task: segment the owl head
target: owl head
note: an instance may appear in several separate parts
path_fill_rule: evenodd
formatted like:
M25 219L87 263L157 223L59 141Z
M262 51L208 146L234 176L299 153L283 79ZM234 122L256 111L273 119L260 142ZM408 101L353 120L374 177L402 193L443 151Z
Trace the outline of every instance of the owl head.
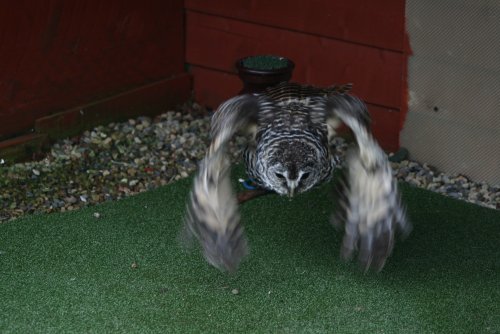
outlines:
M267 148L266 152L262 152L268 157L262 161L267 161L267 166L264 166L264 173L266 177L263 180L265 187L274 191L281 195L285 195L292 197L297 194L309 190L320 181L321 162L319 150L309 143L298 140L288 140L286 141L281 141Z

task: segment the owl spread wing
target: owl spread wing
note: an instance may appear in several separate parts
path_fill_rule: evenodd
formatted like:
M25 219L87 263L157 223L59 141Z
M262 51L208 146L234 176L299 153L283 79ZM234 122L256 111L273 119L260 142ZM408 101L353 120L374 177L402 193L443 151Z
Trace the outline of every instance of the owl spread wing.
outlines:
M338 118L352 130L357 142L357 148L348 152L346 162L346 173L342 182L340 204L343 209L343 214L334 217L335 223L344 225L345 233L341 249L341 253L344 258L350 259L358 251L358 260L366 270L370 269L381 270L393 248L395 235L399 230L404 236L410 232L411 226L407 220L397 187L389 162L385 154L371 134L369 128L369 115L365 104L358 98L343 94L328 97L320 111L324 111L327 125L332 122L336 123Z
M234 271L247 252L247 244L241 224L235 195L231 186L230 175L230 162L226 151L229 140L238 132L253 129L260 109L267 104L253 95L242 95L231 99L223 103L212 117L211 132L212 141L204 158L200 164L198 173L195 178L188 205L185 225L188 236L194 236L201 244L205 258L210 264L222 270Z
M392 250L397 230L407 234L411 228L407 220L390 166L386 156L369 131L369 117L365 104L360 100L343 92L351 87L342 85L340 91L329 89L318 91L309 86L295 85L279 87L271 92L273 96L258 95L244 95L233 98L223 103L214 115L211 130L212 141L195 178L187 209L186 222L186 232L200 242L205 257L209 263L222 270L234 271L247 253L247 244L241 224L236 199L230 181L230 162L226 151L229 140L238 132L247 131L255 138L258 121L274 115L273 110L280 101L295 97L304 98L311 94L311 121L326 124L330 139L341 121L353 130L358 145L356 149L348 153L346 173L342 188L342 196L340 204L344 212L337 221L344 225L345 231L341 251L343 257L350 259L357 253L359 261L365 269L381 270ZM295 94L289 94L290 87L295 90Z

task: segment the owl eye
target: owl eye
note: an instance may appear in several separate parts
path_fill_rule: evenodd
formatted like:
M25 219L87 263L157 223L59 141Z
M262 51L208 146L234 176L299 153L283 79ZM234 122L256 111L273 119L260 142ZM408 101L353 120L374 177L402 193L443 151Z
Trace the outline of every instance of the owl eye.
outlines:
M310 174L309 172L305 172L307 173L303 173L301 179L302 180L304 180L308 178Z
M285 179L285 176L283 174L279 173L275 173L276 176L280 179Z

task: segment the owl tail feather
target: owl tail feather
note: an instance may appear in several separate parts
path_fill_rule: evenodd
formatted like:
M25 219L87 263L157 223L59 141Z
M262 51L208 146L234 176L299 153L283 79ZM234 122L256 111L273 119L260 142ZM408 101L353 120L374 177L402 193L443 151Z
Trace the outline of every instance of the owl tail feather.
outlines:
M250 126L259 110L260 105L257 99L250 95L243 95L231 99L223 103L213 116L211 131L212 141L204 158L200 163L198 172L194 179L194 183L187 206L187 213L185 219L185 231L188 237L195 237L201 245L204 256L208 262L220 270L235 271L248 251L247 243L240 220L237 200L231 185L230 176L230 161L227 154L227 144L235 133Z
M411 225L406 218L405 209L402 204L396 181L392 175L392 170L386 155L371 134L369 128L369 118L366 106L360 99L349 95L336 95L329 98L328 103L335 116L341 119L354 133L357 143L357 148L351 150L347 153L345 178L341 185L340 205L344 212L337 217L341 217L345 230L341 251L341 255L347 259L351 259L357 251L359 262L365 270L372 269L377 271L381 270L392 251L396 232L406 235L411 231Z

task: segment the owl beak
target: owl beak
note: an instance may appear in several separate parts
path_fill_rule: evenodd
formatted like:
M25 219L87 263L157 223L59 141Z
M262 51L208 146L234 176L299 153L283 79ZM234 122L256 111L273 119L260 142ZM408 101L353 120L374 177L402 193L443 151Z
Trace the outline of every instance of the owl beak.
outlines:
M288 197L292 198L295 194L295 190L298 184L299 183L295 180L296 181L288 181L287 183L288 193Z

